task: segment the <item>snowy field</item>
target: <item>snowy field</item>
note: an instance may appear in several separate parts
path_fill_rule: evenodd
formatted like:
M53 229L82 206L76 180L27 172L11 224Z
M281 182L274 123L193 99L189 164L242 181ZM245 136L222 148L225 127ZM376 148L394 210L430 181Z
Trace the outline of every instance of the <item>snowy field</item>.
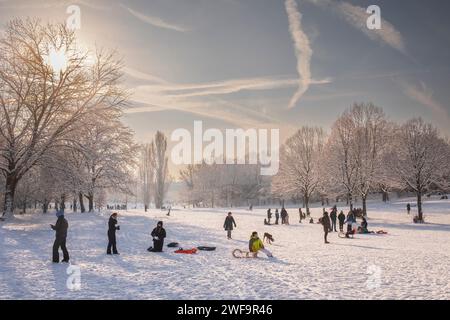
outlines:
M256 209L252 212L242 209L233 211L238 226L233 233L234 240L227 240L222 227L227 209L173 210L170 218L160 211L139 211L119 212L118 248L121 256L105 255L107 240L106 231L109 214L66 214L69 224L68 247L73 265L79 266L81 273L81 290L69 290L66 285L68 265L51 263L51 253L54 234L48 225L56 220L53 214L19 216L8 222L0 224L0 297L8 299L450 299L450 202L437 200L425 202L427 225L414 225L405 211L406 199L389 204L369 204L369 230L387 230L389 235L358 235L353 239L340 239L335 232L329 236L330 245L323 244L323 229L319 224L298 224L298 209L288 209L291 225L263 226L266 209ZM215 252L200 252L195 255L182 255L173 253L174 249L166 248L164 253L150 253L145 250L151 245L150 233L158 220L163 220L168 236L166 244L175 240L185 249L203 245L218 247ZM252 231L272 233L276 242L266 247L274 253L275 259L268 259L262 253L258 259L234 259L231 254L233 248L245 249ZM320 216L322 209L317 207L311 212L315 220Z

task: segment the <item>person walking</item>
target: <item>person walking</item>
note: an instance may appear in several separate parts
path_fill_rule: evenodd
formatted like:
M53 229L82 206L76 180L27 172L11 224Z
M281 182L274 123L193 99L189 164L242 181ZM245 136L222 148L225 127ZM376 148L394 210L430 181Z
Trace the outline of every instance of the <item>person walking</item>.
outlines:
M267 211L267 221L270 226L270 223L272 216L271 208L270 207Z
M321 220L322 226L323 224L324 234L324 238L325 244L327 244L329 243L327 239L328 234L330 229L331 224L330 223L330 219L328 214L329 213L325 211Z
M406 206L407 210L407 214L409 215L411 210L411 206L409 202Z
M108 239L107 254L111 256L111 248L113 254L117 255L119 254L116 245L116 230L120 230L120 226L116 226L118 222L117 223L117 219L118 213L114 213L110 216L108 224L108 233L107 231Z
M69 255L68 251L66 247L67 232L69 226L67 221L64 216L64 210L63 209L56 211L57 220L55 225L50 225L53 230L55 230L55 240L53 246L53 263L59 263L59 249L60 247L63 253L63 258L62 262L69 263Z
M279 220L280 216L278 209L276 209L275 212L275 217L276 221L275 219L275 224L277 225L279 224Z
M236 227L238 227L237 226L231 212L228 212L228 214L226 218L225 219L224 224L223 228L224 226L225 231L227 231L227 239L230 240L232 239L232 234L233 226Z

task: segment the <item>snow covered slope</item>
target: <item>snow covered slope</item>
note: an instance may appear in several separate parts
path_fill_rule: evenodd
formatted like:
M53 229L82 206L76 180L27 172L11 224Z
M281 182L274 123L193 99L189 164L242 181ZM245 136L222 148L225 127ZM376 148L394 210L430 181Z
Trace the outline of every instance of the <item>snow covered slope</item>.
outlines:
M389 235L358 235L353 239L340 239L335 232L329 236L330 245L324 245L322 226L315 224L298 224L298 209L288 209L291 225L263 226L266 209L256 209L252 212L242 209L233 211L238 226L233 233L234 240L227 240L222 227L227 209L172 210L170 218L163 212L154 210L148 213L141 211L119 212L118 246L121 256L109 256L105 255L107 240L106 233L108 214L66 214L69 224L68 247L73 265L78 266L81 272L81 290L67 289L67 264L51 264L51 251L54 234L48 225L56 220L53 215L20 216L11 221L0 223L0 298L5 299L393 299L450 299L450 201L430 201L425 203L427 225L414 225L405 212L405 200L389 204L369 204L369 230L387 230ZM150 253L145 250L151 245L150 232L158 220L163 220L168 234L167 243L176 241L185 249L202 245L218 247L215 252L200 252L196 255L181 255L173 253L174 249L166 248L164 253ZM233 248L245 249L252 231L272 233L275 243L266 247L277 257L271 260L262 255L257 259L235 259L230 255ZM316 220L321 215L322 208L314 208L312 215Z

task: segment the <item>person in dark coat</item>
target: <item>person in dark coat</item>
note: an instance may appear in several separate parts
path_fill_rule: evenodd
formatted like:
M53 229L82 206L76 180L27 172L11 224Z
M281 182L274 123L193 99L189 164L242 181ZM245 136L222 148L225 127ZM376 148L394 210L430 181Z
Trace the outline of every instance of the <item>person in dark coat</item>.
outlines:
M272 213L270 207L267 211L267 221L269 225L272 217Z
M299 208L299 223L302 223L303 215L302 208Z
M330 232L331 231L337 232L336 228L337 216L337 209L335 205L332 210L330 214L331 224Z
M328 214L329 213L325 211L321 220L322 226L323 224L324 234L324 238L325 244L328 244L327 237L331 226L330 219Z
M408 215L409 215L411 210L411 206L409 202L407 205L407 207L406 205Z
M161 252L163 251L164 239L166 236L166 232L164 228L163 227L163 222L159 221L156 228L154 228L151 234L153 238L153 247L148 248L148 251L153 252Z
M116 226L117 222L117 213L113 213L110 217L109 219L108 226L108 233L107 231L108 239L107 254L111 256L111 247L112 249L112 253L117 255L119 254L117 250L116 243L116 230L120 230L120 226Z
M340 231L343 232L344 224L346 218L344 213L343 212L342 210L338 216L339 224Z
M236 227L238 227L237 226L231 212L228 212L228 214L226 218L225 219L223 227L224 227L225 231L227 231L227 238L228 240L232 239L231 235L232 229L233 231L233 226Z
M69 263L69 255L68 251L66 247L66 242L68 227L68 223L64 216L64 210L63 209L56 211L57 220L56 224L51 226L52 229L56 231L54 244L53 247L53 263L59 263L59 249L60 247L63 253L63 258L62 262Z
M287 212L285 208L283 207L281 210L281 222L282 224L286 224Z
M279 220L280 216L278 209L276 209L275 214L275 219L276 217L275 224L277 225L279 224Z
M347 231L346 236L347 238L351 236L350 235L354 233L353 230L353 224L356 223L356 217L353 211L349 211L345 222L347 223Z

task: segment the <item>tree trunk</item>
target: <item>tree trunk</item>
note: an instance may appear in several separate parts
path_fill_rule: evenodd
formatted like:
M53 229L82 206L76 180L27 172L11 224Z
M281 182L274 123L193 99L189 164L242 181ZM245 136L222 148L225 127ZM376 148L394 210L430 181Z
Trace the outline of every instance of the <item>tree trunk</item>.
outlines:
M350 192L347 196L347 205L348 203L350 207L350 211L354 210L353 209L353 198L351 193Z
M47 199L44 199L43 206L43 212L45 215L48 211L48 207L49 203Z
M304 196L304 201L306 213L307 216L310 216L309 199L310 201L309 196L310 195L306 194Z
M74 196L73 201L73 212L77 212L77 200L76 196Z
M85 197L88 199L88 206L89 212L93 212L94 210L94 194L92 192L88 192L90 193Z
M363 196L362 197L363 214L366 218L367 214L367 205L366 200L367 202L367 196L365 195Z
M18 181L15 175L8 175L6 178L5 194L4 201L4 210L2 215L6 217L12 216L14 211L14 207L15 193Z
M81 213L85 213L86 210L85 209L83 196L81 192L79 193L79 197L80 209Z
M419 222L422 223L423 221L422 201L422 193L423 192L419 191L417 193L417 200L418 216Z

